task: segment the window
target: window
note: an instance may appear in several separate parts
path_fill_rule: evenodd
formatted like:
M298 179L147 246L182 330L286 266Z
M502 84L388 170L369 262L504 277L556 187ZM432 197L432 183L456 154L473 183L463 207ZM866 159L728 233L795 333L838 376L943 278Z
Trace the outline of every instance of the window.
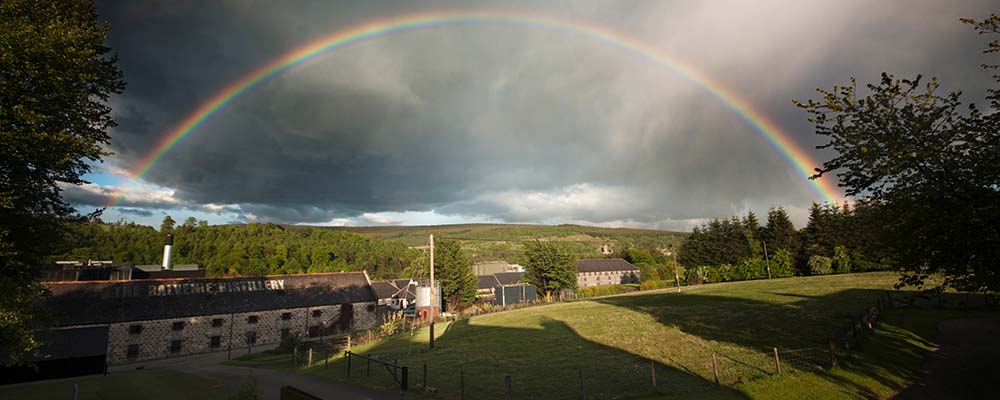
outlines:
M179 331L183 330L185 326L185 322L183 321L177 321L172 323L171 331Z
M217 348L221 347L221 336L213 336L211 337L210 338L210 347L213 348Z
M170 353L176 354L181 352L182 342L181 340L172 340L170 344L170 348L169 349Z
M282 319L280 320L290 320L292 316L293 315L289 312L285 312L287 313L282 313L280 318Z
M366 306L366 310L369 312L373 312L375 310L375 306L373 304L369 304Z
M313 310L312 312L312 316L315 317L320 317L322 314L322 310Z
M216 318L212 320L212 322L211 326L214 327L222 327L224 324L224 319L220 318Z
M288 328L284 328L280 330L280 338L283 339L284 339L290 336L290 329Z
M132 335L136 335L140 334L143 330L143 326L141 325L135 324L137 325L133 325L129 326L129 333Z
M247 323L250 324L254 324L258 323L259 317L256 315L252 315L247 317Z
M312 338L320 336L320 332L319 331L320 327L318 326L309 326L308 331L308 335L311 339Z
M132 345L128 345L126 354L127 358L133 359L138 357L140 353L140 345L136 344L130 344Z
M255 344L257 340L257 335L255 331L247 331L246 334L246 340L248 344Z

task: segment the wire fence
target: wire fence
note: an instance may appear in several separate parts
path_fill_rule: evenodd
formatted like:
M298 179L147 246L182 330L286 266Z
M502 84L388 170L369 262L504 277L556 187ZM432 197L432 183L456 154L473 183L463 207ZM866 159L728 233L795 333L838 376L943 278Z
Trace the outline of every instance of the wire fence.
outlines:
M545 381L551 390L537 387L537 377L527 376L511 366L511 360L486 360L456 365L455 360L436 362L426 344L417 343L393 352L374 352L354 353L357 357L346 363L347 352L355 346L396 334L416 335L428 322L389 319L385 327L327 339L321 342L304 342L295 348L293 360L297 365L329 368L349 380L385 388L396 388L404 392L425 392L439 398L452 399L615 398L691 390L692 375L701 377L697 381L729 386L771 376L797 372L819 372L833 368L860 348L863 338L871 332L874 326L898 300L885 293L880 295L838 335L829 338L826 346L785 349L775 347L764 349L726 348L702 348L695 351L699 355L682 362L669 361L669 365L628 354L624 354L591 360L592 367L568 368L559 362L546 367ZM484 329L471 334L460 332L462 339L504 334L495 330ZM530 307L529 303L496 309L491 311ZM330 365L335 362L348 365Z

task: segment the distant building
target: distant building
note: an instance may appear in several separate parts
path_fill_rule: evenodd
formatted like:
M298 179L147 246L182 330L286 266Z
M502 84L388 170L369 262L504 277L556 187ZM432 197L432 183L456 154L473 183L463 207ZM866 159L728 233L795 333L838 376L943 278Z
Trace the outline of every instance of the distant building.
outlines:
M38 267L39 273L39 280L47 282L94 281L120 281L150 279L189 278L205 278L205 269L196 264L186 264L174 265L169 269L165 269L160 265L140 265L136 266L124 265L115 265L110 261L89 261L85 263L77 261L60 261L55 264Z
M525 302L535 302L536 296L537 288L522 280L523 272L502 272L489 275L478 276L477 297L483 301L505 306L511 304Z
M577 286L582 287L606 285L613 285L629 283L638 283L640 279L640 270L632 264L620 258L614 259L581 259L576 262L578 279Z
M611 255L613 252L612 248L610 244L605 244L600 247L599 252L603 255Z
M385 307L391 310L396 311L405 309L410 305L414 303L416 299L416 288L421 284L417 280L411 279L400 279L396 280L377 281L372 282L372 288L377 298L379 307Z
M498 273L515 272L522 272L524 271L523 267L517 264L509 264L505 261L487 261L483 262L478 262L472 265L473 274L477 276L485 276Z

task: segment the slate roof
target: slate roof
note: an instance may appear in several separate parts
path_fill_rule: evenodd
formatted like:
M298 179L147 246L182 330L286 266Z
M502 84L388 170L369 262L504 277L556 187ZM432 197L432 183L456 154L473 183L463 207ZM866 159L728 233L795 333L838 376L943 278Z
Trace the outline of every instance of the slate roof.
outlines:
M493 288L500 285L500 283L496 277L497 276L490 274L492 275L483 275L477 276L478 280L477 289L482 290L492 289Z
M622 259L618 258L619 259L581 259L576 262L578 273L597 272L628 271L639 271L639 269L632 264Z
M415 300L415 286L420 283L416 280L404 279L396 279L398 280L377 281L372 283L372 288L375 294L378 299L403 298L409 300ZM412 281L415 285L410 285Z
M335 273L228 278L157 279L122 281L57 282L47 284L52 294L46 304L54 313L57 326L66 326L235 313L372 301L377 300L364 272Z
M522 272L505 272L494 274L501 285L507 285L516 284L521 282Z

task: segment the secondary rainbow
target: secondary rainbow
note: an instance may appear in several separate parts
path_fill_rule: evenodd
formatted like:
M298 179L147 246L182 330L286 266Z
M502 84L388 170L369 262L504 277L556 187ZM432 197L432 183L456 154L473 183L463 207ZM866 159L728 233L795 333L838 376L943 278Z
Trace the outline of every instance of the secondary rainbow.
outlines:
M363 41L398 33L459 24L504 24L559 31L583 37L633 53L680 75L699 86L739 116L801 175L823 201L835 203L841 198L831 179L809 179L818 163L776 124L733 91L725 87L722 83L681 60L669 56L651 45L600 26L580 21L553 18L521 13L473 12L436 12L411 14L372 21L334 32L309 42L260 66L216 92L171 129L157 145L130 171L133 182L141 179L174 147L195 132L210 118L240 96L266 80L328 52ZM121 191L108 206L115 206L125 195Z

